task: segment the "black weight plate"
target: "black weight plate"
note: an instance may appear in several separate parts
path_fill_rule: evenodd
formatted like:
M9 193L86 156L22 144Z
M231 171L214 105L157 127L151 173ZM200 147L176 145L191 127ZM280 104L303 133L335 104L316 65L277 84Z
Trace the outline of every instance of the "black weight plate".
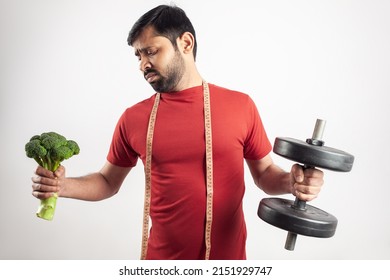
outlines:
M306 204L306 210L295 209L291 207L294 203L294 201L280 198L266 198L261 200L258 209L258 216L267 223L290 232L302 235L324 238L332 237L334 235L337 225L337 218L330 214L318 208Z
M354 162L354 156L346 152L325 146L318 146L312 145L300 140L286 137L277 137L275 140L273 149L274 153L291 160L310 166L322 168L337 171L347 172L351 170Z

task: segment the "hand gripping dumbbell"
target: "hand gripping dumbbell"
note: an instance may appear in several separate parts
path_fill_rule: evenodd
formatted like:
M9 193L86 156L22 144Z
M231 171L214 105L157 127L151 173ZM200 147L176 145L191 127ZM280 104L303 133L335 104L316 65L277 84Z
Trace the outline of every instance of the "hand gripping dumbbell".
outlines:
M337 218L330 214L318 208L306 204L306 202L296 198L295 201L279 198L265 198L260 201L258 209L258 215L261 219L270 224L277 227L288 231L285 245L285 249L292 251L295 247L296 240L298 234L307 236L325 238L332 237L335 233L337 225ZM354 156L343 151L324 146L322 139L326 121L317 119L312 138L306 140L306 142L286 137L277 137L274 143L273 152L283 157L303 164L304 169L316 167L335 171L348 172L352 169Z

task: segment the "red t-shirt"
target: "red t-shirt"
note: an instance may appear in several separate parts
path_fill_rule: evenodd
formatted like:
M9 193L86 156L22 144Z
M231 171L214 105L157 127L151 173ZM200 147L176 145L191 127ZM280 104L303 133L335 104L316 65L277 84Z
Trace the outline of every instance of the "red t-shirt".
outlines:
M150 212L152 225L148 242L147 259L205 259L205 243L204 236L205 228L206 190L205 167L205 140L203 102L203 87L199 86L174 93L163 93L158 107L153 140L151 205ZM260 159L267 155L272 149L254 102L248 95L209 84L210 93L213 151L213 193L213 216L210 259L245 259L246 228L242 206L242 201L245 190L244 177L244 158L255 160ZM123 167L134 167L139 157L145 164L146 137L149 118L155 97L153 96L127 109L118 121L107 158L110 163Z

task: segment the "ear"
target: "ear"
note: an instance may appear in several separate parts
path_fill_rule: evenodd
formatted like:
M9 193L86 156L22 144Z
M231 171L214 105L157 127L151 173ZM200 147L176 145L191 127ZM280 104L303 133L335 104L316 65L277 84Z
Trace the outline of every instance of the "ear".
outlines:
M195 41L195 39L193 35L189 32L184 32L178 39L177 44L179 48L184 54L188 54L192 53L194 47Z

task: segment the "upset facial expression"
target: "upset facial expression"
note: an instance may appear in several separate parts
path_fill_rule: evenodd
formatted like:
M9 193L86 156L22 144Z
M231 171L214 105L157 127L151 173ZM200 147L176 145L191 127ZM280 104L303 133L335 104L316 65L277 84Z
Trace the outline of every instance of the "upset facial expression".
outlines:
M133 43L135 54L138 58L140 62L140 68L146 80L153 88L156 92L171 92L176 91L175 88L183 76L185 68L184 60L179 50L173 46L170 40L165 37L156 35L153 31L153 27L147 27Z

